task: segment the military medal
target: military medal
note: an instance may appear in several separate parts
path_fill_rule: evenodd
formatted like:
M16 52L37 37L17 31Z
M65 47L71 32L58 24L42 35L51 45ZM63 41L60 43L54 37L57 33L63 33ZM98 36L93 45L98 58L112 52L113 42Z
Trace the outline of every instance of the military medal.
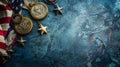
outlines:
M31 32L31 31L33 27L33 25L31 19L30 19L19 14L14 14L12 17L12 21L15 32L20 35L25 35ZM23 46L25 41L27 40L23 40L22 36L20 39L21 40L17 40L19 44ZM13 52L10 50L8 50L8 52Z
M25 17L23 17L22 22L18 24L14 25L14 28L17 33L21 35L25 35L29 33L30 32L31 32L33 26L32 22L29 18Z
M14 14L12 18L14 29L17 33L21 35L25 35L29 33L30 32L31 32L33 26L32 22L29 18L25 17L23 17L23 16L19 14L15 14L15 16Z
M45 0L45 2L49 4L54 6L55 9L52 11L54 11L56 15L61 14L62 16L62 7L59 7L59 6L55 4L57 0Z
M23 8L28 10L33 18L36 20L40 20L45 18L47 16L48 12L48 7L42 2L36 2L33 0L24 0L24 3Z
M35 0L24 0L24 4L23 8L28 10L33 18L34 19L36 20L39 28L38 27L38 31L42 34L40 35L47 33L46 28L47 28L45 25L45 27L37 21L44 19L47 15L48 13L48 7L42 2L35 2Z
M48 10L47 6L43 3L42 2L38 2L34 4L33 4L30 11L31 16L35 19L38 20L44 19L47 15L48 14Z

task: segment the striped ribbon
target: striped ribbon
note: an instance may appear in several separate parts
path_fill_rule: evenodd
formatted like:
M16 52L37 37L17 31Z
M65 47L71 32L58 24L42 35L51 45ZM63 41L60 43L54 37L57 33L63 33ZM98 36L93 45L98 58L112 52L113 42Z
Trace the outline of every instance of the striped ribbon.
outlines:
M10 25L11 18L13 11L10 6L10 5L7 4L9 3L5 3L4 0L1 0L0 3L0 49L6 50L7 45L8 46L12 46L10 45L14 46L12 45L14 44L16 40L14 39L16 39L16 35L14 31L14 29L13 31Z

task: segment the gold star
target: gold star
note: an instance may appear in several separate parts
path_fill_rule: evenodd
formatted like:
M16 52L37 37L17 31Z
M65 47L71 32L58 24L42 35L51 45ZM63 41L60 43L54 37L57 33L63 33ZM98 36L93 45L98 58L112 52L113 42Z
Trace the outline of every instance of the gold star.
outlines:
M40 30L41 35L42 35L47 33L47 29L46 31L47 26L42 26L44 25L40 24L38 30L39 32Z
M12 50L12 45L8 45L7 47L6 45L6 50L8 54L10 54L14 52L13 48Z
M61 14L62 16L62 7L59 7L57 4L56 9L54 9L54 12L57 14Z
M24 42L26 42L26 40L23 40L22 36L19 41L18 39L17 41L20 45L24 46Z
M7 53L10 54L14 52L14 50L12 49L7 49Z
M5 63L10 57L7 52L6 50L0 49L0 56L3 62L1 63Z
M0 56L4 56L8 57L9 56L6 50L0 49Z

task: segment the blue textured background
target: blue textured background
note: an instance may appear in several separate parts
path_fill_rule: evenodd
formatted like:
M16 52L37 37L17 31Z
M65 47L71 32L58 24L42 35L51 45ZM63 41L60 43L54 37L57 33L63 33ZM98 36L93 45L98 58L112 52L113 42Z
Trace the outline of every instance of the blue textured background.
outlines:
M24 37L27 41L24 47L23 48L19 48L16 43L13 49L15 50L15 53L13 53L11 59L5 64L0 66L7 67L120 67L120 22L119 18L120 12L120 0L58 0L57 4L62 7L63 7L63 15L57 15L57 16L52 12L54 8L53 7L53 6L47 4L49 11L48 16L43 20L39 22L48 27L47 30L48 31L47 35L45 35L41 36L37 31L38 27L35 21L33 19L33 24L34 26L32 32L25 36ZM100 39L104 42L105 46L105 50L103 54L96 54L97 50L101 47L97 39L96 38ZM29 12L25 10L23 10L22 15L27 16L31 18ZM94 58L95 60L94 64L89 65ZM93 39L90 43L89 39L91 38ZM40 1L45 2L42 0L37 0Z

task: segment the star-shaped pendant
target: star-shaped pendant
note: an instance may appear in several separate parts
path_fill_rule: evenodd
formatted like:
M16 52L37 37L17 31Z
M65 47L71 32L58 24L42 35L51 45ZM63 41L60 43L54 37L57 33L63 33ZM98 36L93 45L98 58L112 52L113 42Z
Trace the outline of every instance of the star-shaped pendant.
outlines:
M38 30L41 34L42 35L47 33L47 29L46 31L47 26L42 26L44 25L40 24Z
M61 14L62 16L62 7L59 7L57 4L56 7L54 10L55 14L58 15L56 14Z
M19 41L18 39L17 42L22 46L24 46L24 42L26 42L26 40L23 40L22 36Z

